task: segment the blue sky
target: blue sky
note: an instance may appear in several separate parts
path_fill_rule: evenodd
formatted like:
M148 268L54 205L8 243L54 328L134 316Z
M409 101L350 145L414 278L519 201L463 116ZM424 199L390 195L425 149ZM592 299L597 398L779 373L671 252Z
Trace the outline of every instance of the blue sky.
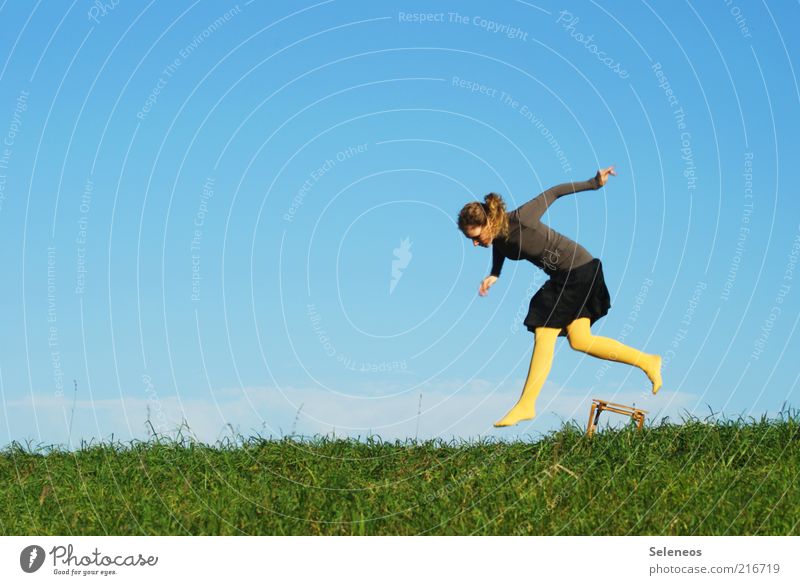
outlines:
M198 440L213 441L233 431L275 436L287 433L396 437L535 437L573 418L583 423L593 397L644 407L657 420L686 413L761 416L798 403L800 211L792 184L797 164L800 92L794 68L799 46L790 26L800 17L797 3L516 2L203 2L33 3L10 0L0 4L0 238L4 252L0 347L0 442L75 443L81 439L146 438L148 414L156 431L169 434L184 420ZM543 219L602 259L613 308L592 330L665 357L664 389L652 398L643 372L576 352L562 339L537 406L540 417L507 430L491 427L516 401L526 373L534 337L519 323L544 275L528 262L509 262L487 298L477 296L478 283L489 273L490 251L473 247L454 226L461 205L496 190L515 208L553 184L590 178L599 167L614 164L618 173L604 189L561 198Z

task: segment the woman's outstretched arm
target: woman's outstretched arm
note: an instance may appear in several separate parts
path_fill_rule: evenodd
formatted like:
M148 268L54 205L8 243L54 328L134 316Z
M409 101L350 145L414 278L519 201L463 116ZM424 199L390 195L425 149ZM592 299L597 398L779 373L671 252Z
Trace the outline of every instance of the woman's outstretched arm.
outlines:
M505 260L505 256L497 243L494 243L492 249L492 266L491 270L490 275L495 277L499 277Z
M613 166L603 169L597 172L596 176L591 179L584 181L559 184L541 193L527 203L521 206L518 210L520 218L523 222L532 223L538 221L550 205L558 198L564 195L589 190L595 190L601 188L606 182L609 175L616 175Z
M496 241L495 242L492 247L492 259L493 257L492 267L490 275L483 279L479 288L479 292L480 296L487 296L490 287L498 280L505 258L505 256Z

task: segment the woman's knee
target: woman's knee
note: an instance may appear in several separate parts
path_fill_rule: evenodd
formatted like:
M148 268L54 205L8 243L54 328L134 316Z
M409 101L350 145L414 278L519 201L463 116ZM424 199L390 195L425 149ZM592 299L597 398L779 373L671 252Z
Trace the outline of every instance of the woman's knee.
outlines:
M591 344L591 335L577 334L575 335L569 335L568 338L571 348L577 351L585 352L590 348Z
M587 351L591 345L592 337L589 327L584 323L573 322L567 329L567 335L571 348L578 351Z

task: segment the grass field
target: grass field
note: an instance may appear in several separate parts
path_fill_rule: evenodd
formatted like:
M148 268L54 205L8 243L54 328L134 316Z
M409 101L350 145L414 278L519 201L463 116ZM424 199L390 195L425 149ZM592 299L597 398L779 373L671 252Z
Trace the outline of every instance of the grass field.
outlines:
M363 534L700 535L800 535L800 418L783 414L777 419L704 422L694 418L677 425L664 423L638 432L628 427L608 429L588 439L574 422L538 441L509 443L384 442L379 440L291 439L270 440L255 438L211 446L180 440L88 445L74 451L25 447L15 443L0 453L0 532L5 535L298 534L359 535Z

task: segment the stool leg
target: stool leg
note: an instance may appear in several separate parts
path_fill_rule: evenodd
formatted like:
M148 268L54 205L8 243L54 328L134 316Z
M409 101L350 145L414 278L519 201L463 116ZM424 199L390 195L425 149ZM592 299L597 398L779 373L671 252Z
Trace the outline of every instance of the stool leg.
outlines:
M599 406L595 417L594 426L596 427L598 423L600 414L605 409L601 406Z
M590 410L588 423L587 430L587 434L590 438L592 436L594 428L593 423L594 414L596 409L596 404L592 403Z
M593 432L597 429L600 413L604 410L602 405L598 405L596 411L596 413L594 417L593 428Z

